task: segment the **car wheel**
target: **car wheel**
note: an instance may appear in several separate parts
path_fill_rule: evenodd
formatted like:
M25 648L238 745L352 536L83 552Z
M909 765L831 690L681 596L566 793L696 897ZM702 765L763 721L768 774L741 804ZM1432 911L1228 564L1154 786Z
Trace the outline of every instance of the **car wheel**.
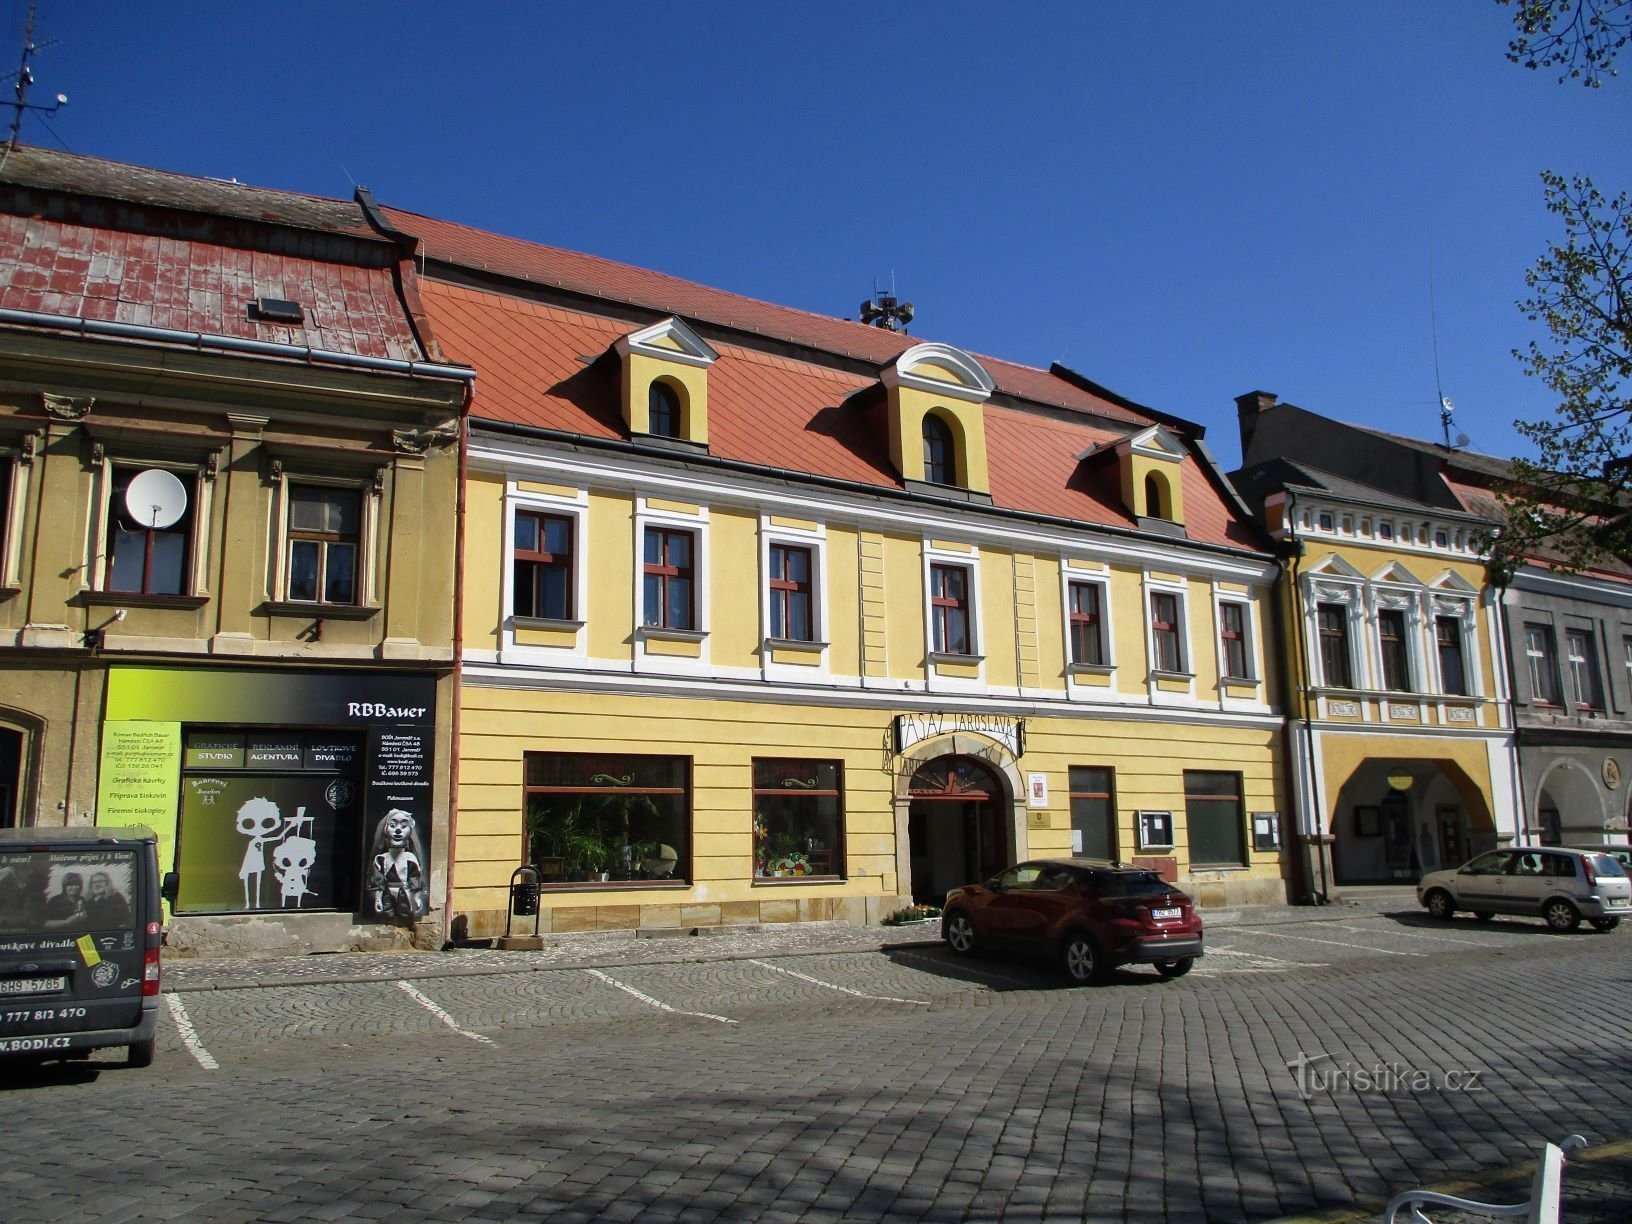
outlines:
M976 950L977 940L971 919L961 911L956 911L945 916L943 923L943 937L952 951L960 955L970 955Z
M1080 932L1067 937L1063 952L1066 971L1076 984L1088 984L1103 980L1106 970L1103 954L1092 937Z
M1545 903L1542 913L1549 927L1555 931L1566 932L1574 931L1580 924L1580 914L1571 902L1558 898Z
M1591 919L1592 927L1601 932L1607 932L1616 929L1622 920L1618 917L1601 917Z
M1187 974L1193 966L1195 958L1187 957L1155 962L1156 970L1165 978L1176 978Z
M127 1066L137 1068L143 1068L151 1066L155 1058L156 1038L150 1038L146 1040L131 1044L128 1048Z
M1493 912L1489 911L1474 911L1474 917L1481 922L1488 922L1492 920L1494 916Z
M1454 902L1450 894L1442 889L1434 889L1426 897L1424 903L1430 916L1439 920L1448 920L1454 917L1456 910Z

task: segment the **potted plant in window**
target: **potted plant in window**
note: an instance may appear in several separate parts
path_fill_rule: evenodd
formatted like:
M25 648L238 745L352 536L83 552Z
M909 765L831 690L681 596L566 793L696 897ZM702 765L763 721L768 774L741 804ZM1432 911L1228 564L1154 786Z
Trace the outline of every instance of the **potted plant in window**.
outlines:
M575 878L605 881L609 878L609 868L613 858L612 849L600 838L588 832L575 832L567 841L565 855L567 868Z

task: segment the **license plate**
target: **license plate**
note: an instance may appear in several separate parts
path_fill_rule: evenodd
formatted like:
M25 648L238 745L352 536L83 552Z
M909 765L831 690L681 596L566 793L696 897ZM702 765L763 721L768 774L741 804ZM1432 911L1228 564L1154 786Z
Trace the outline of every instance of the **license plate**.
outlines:
M1151 917L1156 920L1173 919L1178 919L1182 912L1180 908L1160 908L1151 910Z
M63 976L47 977L17 978L0 979L0 995L13 995L56 992L66 989L67 979Z

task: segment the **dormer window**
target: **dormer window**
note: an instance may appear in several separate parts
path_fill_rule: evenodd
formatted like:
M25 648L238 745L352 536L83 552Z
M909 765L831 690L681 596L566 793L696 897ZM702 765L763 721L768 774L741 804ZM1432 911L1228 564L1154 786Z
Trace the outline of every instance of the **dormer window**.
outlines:
M1146 512L1149 517L1170 520L1172 516L1165 499L1166 487L1165 482L1154 473L1145 478L1145 500Z
M663 381L655 381L650 385L648 416L648 430L654 436L677 438L681 436L682 411L679 396L671 385Z
M932 413L924 417L922 430L924 451L924 479L931 484L952 485L956 483L955 443L949 426L940 418Z

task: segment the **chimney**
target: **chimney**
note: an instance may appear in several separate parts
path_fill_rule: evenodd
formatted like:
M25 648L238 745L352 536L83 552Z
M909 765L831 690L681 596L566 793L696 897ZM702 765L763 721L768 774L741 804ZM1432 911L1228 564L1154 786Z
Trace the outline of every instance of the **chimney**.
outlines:
M1276 406L1276 393L1258 390L1234 397L1238 412L1238 423L1243 463L1247 463L1260 414Z

